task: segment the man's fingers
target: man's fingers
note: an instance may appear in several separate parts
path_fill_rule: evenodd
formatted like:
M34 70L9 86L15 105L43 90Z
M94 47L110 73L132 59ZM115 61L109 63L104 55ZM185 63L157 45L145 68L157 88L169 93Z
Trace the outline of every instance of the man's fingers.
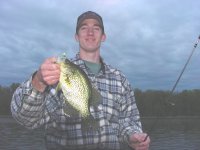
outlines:
M60 68L59 64L56 63L56 57L53 57L46 59L42 65L41 65L39 70L40 74L40 80L47 84L47 85L51 85L56 83L57 82L58 82L60 74Z
M45 82L49 85L52 85L58 82L59 78L60 77L51 76L49 76L45 78Z
M47 59L46 58L45 63L56 63L57 59L56 57L51 57Z
M44 72L49 73L49 71L52 71L52 73L57 72L55 73L59 72L60 68L61 67L57 64L44 64L39 68Z

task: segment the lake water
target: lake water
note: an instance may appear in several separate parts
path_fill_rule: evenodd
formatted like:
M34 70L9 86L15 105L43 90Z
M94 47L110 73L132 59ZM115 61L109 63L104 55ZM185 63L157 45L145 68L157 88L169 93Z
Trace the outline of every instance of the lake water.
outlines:
M150 150L200 150L200 117L184 118L174 118L160 119L153 131L150 134L151 139L151 143ZM23 127L19 125L10 117L0 116L0 150L45 150L44 141L44 134L42 129L34 130L28 130ZM148 128L152 125L156 118L147 118L142 120L145 130L149 130Z

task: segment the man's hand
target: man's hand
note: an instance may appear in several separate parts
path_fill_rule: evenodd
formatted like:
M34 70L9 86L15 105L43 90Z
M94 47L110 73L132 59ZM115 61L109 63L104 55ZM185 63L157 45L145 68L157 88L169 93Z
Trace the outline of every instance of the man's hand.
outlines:
M146 133L135 133L131 135L129 139L129 146L135 149L136 150L148 150L149 148L150 143L150 139L148 136L146 140L145 139L147 135Z
M60 73L60 68L58 64L56 64L56 59L55 57L51 57L51 58L46 59L43 64L42 63L39 69L33 78L32 83L34 87L35 88L39 91L42 92L44 91L47 85L52 85L58 82L59 81Z

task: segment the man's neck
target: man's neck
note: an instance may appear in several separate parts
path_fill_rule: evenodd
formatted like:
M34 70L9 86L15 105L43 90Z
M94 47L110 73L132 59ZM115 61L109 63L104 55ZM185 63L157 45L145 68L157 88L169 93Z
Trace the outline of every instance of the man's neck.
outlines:
M80 51L80 58L87 61L95 63L100 63L100 56L99 51L94 52L90 52Z

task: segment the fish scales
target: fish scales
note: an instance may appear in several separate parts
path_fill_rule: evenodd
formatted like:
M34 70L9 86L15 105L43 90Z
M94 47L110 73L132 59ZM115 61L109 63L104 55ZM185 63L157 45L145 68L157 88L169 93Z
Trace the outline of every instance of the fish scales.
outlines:
M68 60L66 59L64 60L58 61L58 62L60 65L61 72L59 81L59 85L62 91L66 101L75 109L79 112L80 112L81 116L85 118L89 116L90 115L89 108L89 101L91 94L91 86L89 82L89 80L84 72L77 66Z

